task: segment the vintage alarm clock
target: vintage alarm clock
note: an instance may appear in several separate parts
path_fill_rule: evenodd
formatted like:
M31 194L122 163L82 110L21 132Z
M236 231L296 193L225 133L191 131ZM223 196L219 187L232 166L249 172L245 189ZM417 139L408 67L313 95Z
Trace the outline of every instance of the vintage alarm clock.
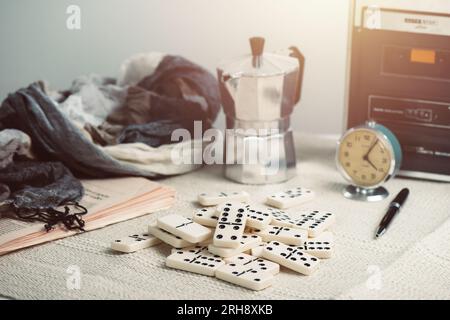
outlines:
M400 143L393 133L385 127L373 121L368 121L366 124L349 129L342 137L338 143L336 155L336 162L338 169L350 185L343 189L343 193L346 198L365 201L376 201L381 200L387 197L389 193L382 185L391 178L396 175L400 167L402 159L402 153Z

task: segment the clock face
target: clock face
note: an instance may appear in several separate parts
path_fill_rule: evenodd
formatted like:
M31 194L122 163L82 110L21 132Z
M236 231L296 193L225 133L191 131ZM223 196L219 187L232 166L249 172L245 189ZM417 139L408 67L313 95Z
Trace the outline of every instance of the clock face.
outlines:
M378 185L386 179L390 171L392 163L392 157L388 147L386 145L384 140L379 139L378 135L373 130L362 128L355 130L344 136L339 146L338 153L338 160L341 167L356 186L365 187L373 187Z

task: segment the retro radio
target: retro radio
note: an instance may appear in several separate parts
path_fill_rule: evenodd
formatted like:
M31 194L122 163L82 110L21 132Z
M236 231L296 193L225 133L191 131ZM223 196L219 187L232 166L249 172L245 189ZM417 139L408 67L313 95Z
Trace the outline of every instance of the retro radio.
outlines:
M400 142L403 153L403 158L400 175L437 180L450 181L450 0L424 1L359 1L354 1L349 75L348 106L346 118L348 128L362 124L367 120L373 120L389 128L397 137Z

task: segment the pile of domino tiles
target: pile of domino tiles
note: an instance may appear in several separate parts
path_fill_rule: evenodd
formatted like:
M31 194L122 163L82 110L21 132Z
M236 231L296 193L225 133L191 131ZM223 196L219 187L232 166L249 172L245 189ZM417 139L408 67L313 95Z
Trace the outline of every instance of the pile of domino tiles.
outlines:
M219 193L211 194L203 193L198 196L198 203L204 207L195 211L192 219L176 214L169 214L158 219L150 225L146 234L137 234L113 241L111 247L115 250L129 253L164 242L172 247L172 252L165 262L168 267L213 277L253 290L262 290L272 285L275 277L280 272L280 265L304 275L310 275L320 266L320 260L330 258L333 252L334 240L331 229L335 222L335 215L330 212L317 210L304 212L296 220L281 210L299 205L314 198L314 193L310 190L300 187L268 196L266 206L257 204L248 204L250 197L246 192Z

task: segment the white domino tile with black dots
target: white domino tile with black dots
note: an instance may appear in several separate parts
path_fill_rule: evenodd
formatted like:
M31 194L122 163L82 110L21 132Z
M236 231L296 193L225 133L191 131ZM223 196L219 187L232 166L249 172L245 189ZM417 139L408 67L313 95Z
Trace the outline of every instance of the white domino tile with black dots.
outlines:
M262 206L255 205L251 204L253 205L248 205L246 206L247 210L247 217L246 226L251 228L262 229L266 228L271 222L272 220L272 215L270 209Z
M290 189L282 192L276 193L267 197L266 202L267 204L275 207L281 209L285 209L300 205L309 201L313 199L315 195L312 190L300 187Z
M183 250L175 250L166 260L166 264L168 267L186 271L205 275L210 276L214 276L216 271L219 268L225 264L225 263L220 257L204 252L197 253Z
M281 265L292 270L300 273L306 275L310 275L317 270L320 262L319 258L313 256L301 250L295 246L289 245L284 244L277 241L272 241L264 248L263 253L263 257Z
M195 222L191 219L180 215L174 214L169 215L165 216L158 219L157 222L158 227L171 233L172 234L192 243L196 243L201 242L206 240L212 236L212 230Z
M332 257L334 250L334 237L332 233L328 231L322 233L317 237L313 238L309 238L303 245L304 251L318 258L323 259L327 259Z
M287 213L281 210L272 208L270 211L272 215L272 219L271 224L274 225L286 227L293 227L295 224L295 219L293 218Z
M308 233L304 230L278 226L269 225L266 229L262 230L255 230L254 233L261 236L262 240L266 242L273 241L278 241L286 244L293 245L297 245L297 246L301 245L306 241L308 237Z
M162 229L158 227L156 222L150 224L148 228L148 232L159 239L163 242L175 248L183 248L193 246L194 244L185 240L178 236L176 236L167 231Z
M198 195L198 202L203 206L213 206L221 204L225 202L233 201L238 202L243 202L243 203L248 201L250 197L248 193L244 191L236 191L232 192L224 192L206 193L202 193Z
M261 237L257 235L253 234L243 234L241 239L240 244L237 248L229 248L217 246L213 244L209 244L208 248L209 252L220 256L226 258L230 257L235 256L241 253L252 249L257 246L261 243Z
M118 251L126 253L130 253L150 247L161 243L161 240L152 235L148 233L141 234L137 234L131 235L118 239L114 240L111 244L111 248L116 251Z
M242 203L236 202L227 202L217 207L217 211L219 215L218 223L213 238L213 244L218 247L235 248L239 247L245 228L247 216L247 209Z
M193 217L193 219L195 222L208 227L214 227L214 229L217 225L218 219L218 214L216 210L216 207L205 207L207 208L203 208L195 210Z
M310 237L316 237L326 230L330 228L334 225L336 219L334 214L329 211L312 210L304 214L303 213L301 218L296 220L292 227L307 230Z
M225 263L232 263L239 264L255 269L268 272L274 275L278 274L280 270L279 264L260 258L262 257L257 257L243 253L229 258L224 258Z
M220 267L216 272L216 276L217 278L230 283L247 288L248 289L257 291L262 290L272 285L274 281L274 275L269 272L264 271L256 268L234 263L230 263Z

